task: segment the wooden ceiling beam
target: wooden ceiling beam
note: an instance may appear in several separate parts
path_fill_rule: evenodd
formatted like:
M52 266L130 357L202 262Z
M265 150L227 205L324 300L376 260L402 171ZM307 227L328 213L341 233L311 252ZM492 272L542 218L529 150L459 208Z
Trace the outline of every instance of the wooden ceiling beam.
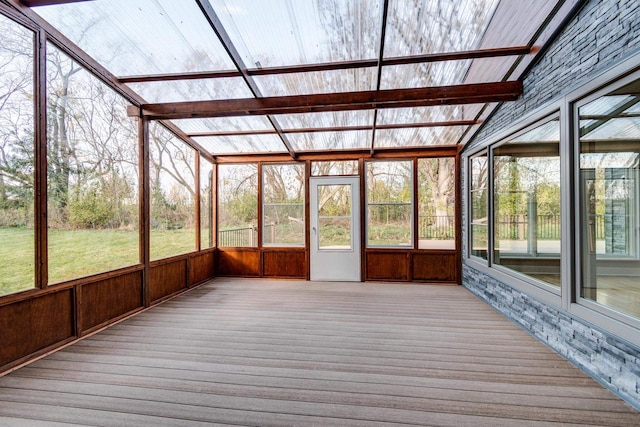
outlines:
M139 108L129 108L129 116L144 116L154 119L175 119L287 114L333 111L363 110L379 108L397 108L444 105L454 105L493 102L512 101L522 94L522 82L513 81L408 89L399 89L375 91L366 91L274 97L183 102L148 104L144 104Z
M469 126L479 123L475 121L462 120L458 121L434 122L403 123L397 124L378 124L377 129L381 130L437 127L460 126ZM362 131L371 130L371 125L362 125L360 126L345 126L323 127L281 129L284 134L314 133L354 131ZM260 135L271 135L276 134L275 130L261 130L224 131L218 132L195 132L186 134L190 137L214 137L237 136Z
M345 61L287 66L283 66L256 68L248 68L245 73L249 76L258 76L328 71L376 67L380 64L386 66L416 64L445 61L465 60L469 59L524 55L529 54L531 50L528 46L509 47L453 52L396 57L379 60L373 59ZM147 75L124 76L118 77L121 83L135 83L161 81L207 79L237 77L243 77L242 72L235 70L222 70L218 71L204 71Z

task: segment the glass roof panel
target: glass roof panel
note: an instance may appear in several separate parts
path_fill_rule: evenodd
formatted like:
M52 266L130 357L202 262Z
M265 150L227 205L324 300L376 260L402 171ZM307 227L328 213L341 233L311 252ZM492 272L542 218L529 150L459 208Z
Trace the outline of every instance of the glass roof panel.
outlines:
M478 110L485 104L468 104L464 105L453 105L406 108L396 108L382 109L378 110L377 124L398 124L428 122L436 122L466 120L473 120Z
M601 125L597 127L585 135L580 136L581 141L602 140L640 140L640 118L635 117L633 118L615 118L603 121ZM581 128L585 127L581 121Z
M43 17L99 62L116 75L131 75L229 69L235 68L195 1L157 0L103 0L78 2L33 8Z
M243 116L239 117L228 117L197 119L186 119L172 120L172 122L183 130L186 134L209 132L227 132L236 131L259 130L273 130L273 128L268 120L265 116Z
M602 115L606 115L610 114L626 105L630 104L638 98L628 95L609 95L607 96L600 97L585 105L580 107L579 112L581 116Z
M510 139L509 142L518 143L545 142L550 142L548 141L558 142L560 139L560 128L558 120L552 120L537 127L521 135Z
M129 83L128 85L139 94L148 102L153 103L173 102L207 100L237 99L240 98L254 98L243 79L239 77L228 78L185 80L161 81L138 83Z
M342 131L340 132L321 132L307 133L287 134L287 137L292 145L294 151L340 150L357 149L366 149L370 147L371 141L371 131Z
M193 139L197 142L204 148L214 155L244 153L248 154L266 152L285 152L287 151L281 139L276 135L244 135L242 136L226 136L204 137L194 137Z
M252 77L258 85L261 91L263 96L278 96L297 95L319 93L327 93L357 91L366 91L375 90L377 71L375 68L363 68L361 69L336 70L317 72L265 75Z
M375 148L384 148L415 147L445 145L456 145L468 126L444 126L442 127L411 128L409 129L395 129L391 130L381 129L376 130Z
M280 126L284 129L317 128L328 127L353 126L373 126L373 110L357 110L355 111L341 111L313 113L292 114L278 115L274 116Z
M382 70L381 89L396 89L452 85L490 82L501 79L504 72L503 68L509 68L516 57L503 57L499 58L481 58L473 60L463 60L401 65L384 66ZM484 70L494 70L490 72L469 76L468 71L472 63Z
M236 48L240 52L247 67L265 67L376 58L379 44L381 21L381 0L248 0L240 2L233 0L212 0L211 3Z
M477 47L492 17L499 0L469 0L447 1L432 0L420 1L409 1L398 0L391 1L388 13L384 54L385 58L391 57L471 50Z
M470 64L469 60L463 61L452 61L404 65L386 66L382 68L381 89L389 89L412 88L461 84L468 68Z

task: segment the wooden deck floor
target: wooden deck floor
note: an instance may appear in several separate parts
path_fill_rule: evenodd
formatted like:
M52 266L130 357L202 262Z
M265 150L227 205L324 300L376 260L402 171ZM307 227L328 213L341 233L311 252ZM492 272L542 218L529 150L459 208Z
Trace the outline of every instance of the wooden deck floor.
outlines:
M79 342L0 379L0 425L56 425L60 423L131 426L186 426L207 424L277 426L477 425L515 426L567 424L640 426L640 414L461 287L387 284L361 284L219 279Z

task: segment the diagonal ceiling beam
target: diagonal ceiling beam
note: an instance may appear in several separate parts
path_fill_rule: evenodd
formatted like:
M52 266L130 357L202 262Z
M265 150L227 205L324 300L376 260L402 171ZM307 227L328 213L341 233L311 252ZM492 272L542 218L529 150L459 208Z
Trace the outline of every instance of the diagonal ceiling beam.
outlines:
M380 42L377 66L377 70L376 91L380 91L381 85L381 77L383 65L384 51L386 32L388 11L389 5L389 0L384 0L381 23ZM370 155L373 157L374 153L378 110L377 107L374 111L372 125L372 131L370 149Z
M247 68L246 73L250 76L256 76L316 72L376 67L380 63L385 66L415 64L448 61L523 55L529 54L532 50L527 46L510 47L483 49L457 52L437 53L398 57L394 57L383 59L369 59L286 66L255 68ZM205 71L146 75L126 76L119 77L119 81L123 83L134 83L160 81L183 80L217 78L242 77L242 72L235 70L220 70L216 71Z
M286 114L332 111L361 110L380 108L399 108L410 107L512 101L522 94L522 82L513 81L408 89L401 89L336 93L274 97L182 102L151 104L144 104L139 108L129 108L129 114L135 116L141 115L154 119L174 119Z
M244 80L254 96L261 99L262 94L254 80L247 72L247 67L244 63L240 54L235 47L210 3L209 0L196 0L198 5L236 67L240 72ZM295 159L296 155L291 144L287 138L282 132L281 128L275 119L267 114L267 118L277 133L290 155Z

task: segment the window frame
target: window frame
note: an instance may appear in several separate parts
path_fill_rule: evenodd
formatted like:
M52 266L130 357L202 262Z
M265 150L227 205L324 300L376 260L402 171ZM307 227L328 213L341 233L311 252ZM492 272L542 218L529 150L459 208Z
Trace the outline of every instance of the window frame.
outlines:
M569 303L569 310L584 319L599 325L619 336L639 344L638 331L640 327L640 316L636 317L581 296L583 277L583 268L582 251L584 243L581 230L582 222L580 183L580 137L579 128L580 124L579 109L583 106L597 99L640 79L640 67L637 66L640 55L635 55L630 59L597 77L587 83L567 96L567 109L571 119L570 131L573 144L572 157L573 168L571 172L573 196L572 200L575 210L573 229L574 237L572 252L573 258L573 272L575 279L572 288L572 297ZM608 261L615 261L632 260L640 263L640 242L635 242L635 256L621 257L604 257ZM636 225L640 224L640 219L636 217ZM639 196L635 203L640 204ZM635 213L640 217L640 210ZM640 240L640 235L635 237Z
M415 162L413 158L394 158L390 159L371 160L369 159L365 160L363 173L364 177L364 210L361 216L361 220L364 224L364 249L407 250L411 250L415 249L416 242L415 235L415 219L416 203L415 184L417 178L415 168ZM408 204L410 209L410 242L406 245L373 245L369 244L369 203L368 199L369 189L369 182L367 178L368 174L368 164L373 163L380 163L382 162L406 162L410 163L411 167L409 180L410 184L410 203Z
M465 212L468 224L467 231L466 254L468 258L472 259L481 264L486 266L490 265L489 248L492 244L490 241L491 235L489 226L492 221L491 215L492 213L489 207L489 201L492 197L490 181L492 175L488 172L491 170L491 163L489 157L490 153L488 149L484 148L469 155L466 160L467 170L465 177L467 184L467 202L465 208ZM484 156L487 158L487 182L484 188L487 193L487 220L486 224L474 224L472 216L473 212L473 187L472 183L473 175L473 160ZM487 259L483 258L472 253L473 237L473 225L481 225L486 226L487 232Z
M257 162L242 162L238 163L215 163L215 192L214 196L215 202L215 213L214 217L215 223L213 227L215 231L214 239L216 248L235 249L239 248L243 249L256 250L260 249L261 232L260 228L261 216L261 182L262 176L261 163ZM222 210L220 205L222 201L220 187L222 183L220 171L221 168L239 166L246 166L253 165L256 169L256 183L257 187L256 200L256 218L255 231L257 234L254 245L246 246L226 246L221 244L220 232L225 230L220 230L220 213Z
M306 162L272 162L268 163L260 163L259 168L259 172L260 177L258 186L259 196L258 205L259 203L259 214L258 229L260 248L306 248L306 242L307 226L306 221L307 210L306 190L308 178L306 174ZM302 212L303 224L302 223L303 233L302 238L300 243L285 244L281 243L264 243L265 217L265 182L264 167L279 167L283 166L293 166L302 167L303 177L304 180L302 190L302 201L300 204L302 208Z
M497 263L495 262L496 240L495 214L496 210L495 203L495 150L500 147L508 143L513 139L523 135L553 120L557 120L560 134L559 149L560 179L560 205L561 209L560 216L561 233L560 238L561 242L560 259L560 267L562 271L563 264L567 262L567 256L561 255L568 252L562 250L563 232L565 225L563 221L564 213L566 209L563 203L563 196L567 191L563 191L562 174L564 169L563 165L562 144L562 131L563 123L561 119L560 109L555 109L557 110L545 116L532 121L527 121L527 125L523 127L519 126L517 130L491 144L487 149L490 153L488 162L489 162L488 168L490 185L488 208L490 212L490 226L488 232L490 232L488 254L488 265L507 275L512 276L529 285L537 287L545 291L556 295L561 296L564 280L561 270L560 273L561 285L556 287L544 281Z

